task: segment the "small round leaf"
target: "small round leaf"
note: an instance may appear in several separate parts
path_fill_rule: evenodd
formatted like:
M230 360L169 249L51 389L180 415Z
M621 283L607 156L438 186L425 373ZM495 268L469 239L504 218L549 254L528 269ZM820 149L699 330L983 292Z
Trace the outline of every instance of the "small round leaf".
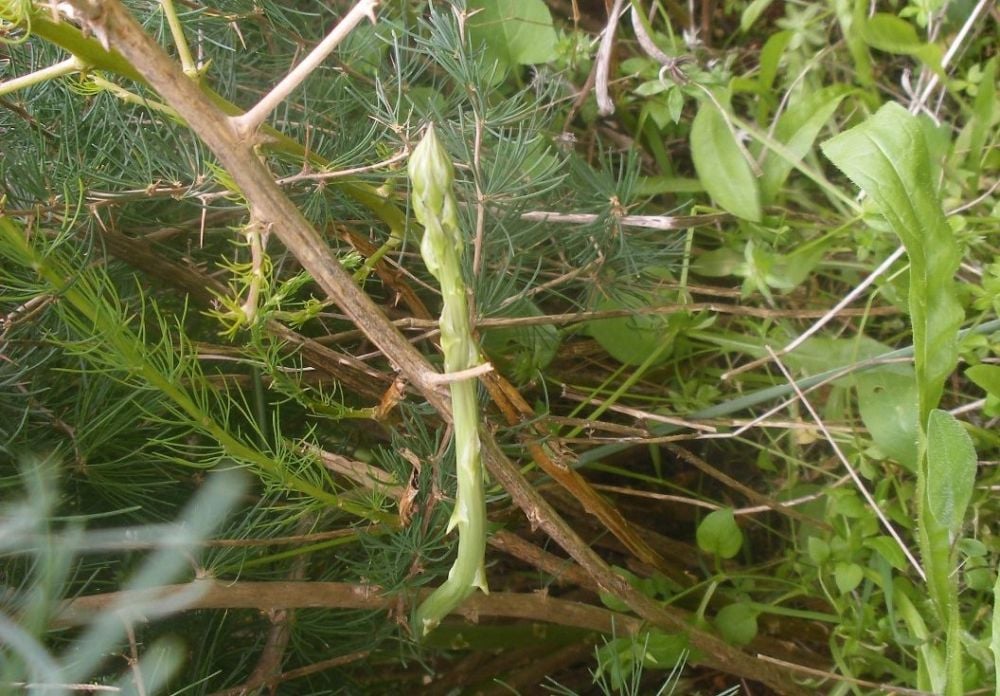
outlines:
M723 638L732 645L741 646L747 645L756 637L758 629L757 618L757 611L745 604L736 603L726 606L717 613L714 622L717 629Z
M698 545L703 551L714 554L724 559L733 558L739 551L743 542L743 535L734 518L733 511L727 508L714 511L704 518L697 529L696 537Z

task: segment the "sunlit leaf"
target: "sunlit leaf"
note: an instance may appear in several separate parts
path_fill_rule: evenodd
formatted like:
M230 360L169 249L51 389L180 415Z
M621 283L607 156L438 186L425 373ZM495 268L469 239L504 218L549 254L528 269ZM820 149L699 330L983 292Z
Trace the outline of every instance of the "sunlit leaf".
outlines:
M956 298L954 277L961 255L953 233L944 217L940 197L934 186L926 143L917 119L896 103L888 103L864 123L823 143L822 150L831 161L868 194L905 246L910 260L909 306L915 351L915 366L920 397L919 412L924 420L940 399L945 381L957 363L957 331L965 315Z

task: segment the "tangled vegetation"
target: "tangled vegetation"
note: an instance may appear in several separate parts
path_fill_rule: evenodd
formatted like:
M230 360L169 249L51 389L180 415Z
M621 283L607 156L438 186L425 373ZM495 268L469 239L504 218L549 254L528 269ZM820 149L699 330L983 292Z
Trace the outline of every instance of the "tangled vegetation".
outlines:
M1000 694L1000 583L997 579L1000 385L1000 98L997 91L999 7L988 0L787 1L361 0L355 3L254 0L0 0L0 611L0 692L182 694L583 693Z

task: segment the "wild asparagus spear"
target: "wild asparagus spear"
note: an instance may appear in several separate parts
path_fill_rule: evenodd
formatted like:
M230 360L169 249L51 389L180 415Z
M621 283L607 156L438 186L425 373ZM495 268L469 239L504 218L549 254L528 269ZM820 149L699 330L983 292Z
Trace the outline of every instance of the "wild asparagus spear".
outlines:
M462 241L453 191L454 170L446 152L438 140L432 123L409 159L408 171L411 182L413 207L416 218L424 226L421 253L427 268L440 284L443 304L439 322L445 372L456 373L479 365L479 351L470 329L465 285L461 268ZM478 431L478 406L475 380L463 379L451 385L454 445L456 459L457 493L447 532L457 527L459 535L458 554L446 580L415 610L413 628L418 637L425 635L477 588L488 593L484 567L486 536L486 519L482 469Z

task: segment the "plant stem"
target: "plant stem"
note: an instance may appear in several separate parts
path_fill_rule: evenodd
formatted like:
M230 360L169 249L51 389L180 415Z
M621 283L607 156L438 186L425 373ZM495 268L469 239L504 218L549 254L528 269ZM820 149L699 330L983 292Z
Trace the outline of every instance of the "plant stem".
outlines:
M440 323L442 347L446 374L472 369L480 363L478 347L472 335L461 264L462 238L456 214L457 205L452 189L454 178L452 165L431 124L421 142L411 155L408 169L413 189L413 209L418 220L425 228L420 250L428 269L440 282L443 301ZM464 379L451 384L454 443L458 487L448 531L458 528L459 542L457 557L447 579L415 610L413 632L419 637L431 630L477 588L488 593L484 567L486 539L486 517L482 467L480 455L478 400L475 381Z

